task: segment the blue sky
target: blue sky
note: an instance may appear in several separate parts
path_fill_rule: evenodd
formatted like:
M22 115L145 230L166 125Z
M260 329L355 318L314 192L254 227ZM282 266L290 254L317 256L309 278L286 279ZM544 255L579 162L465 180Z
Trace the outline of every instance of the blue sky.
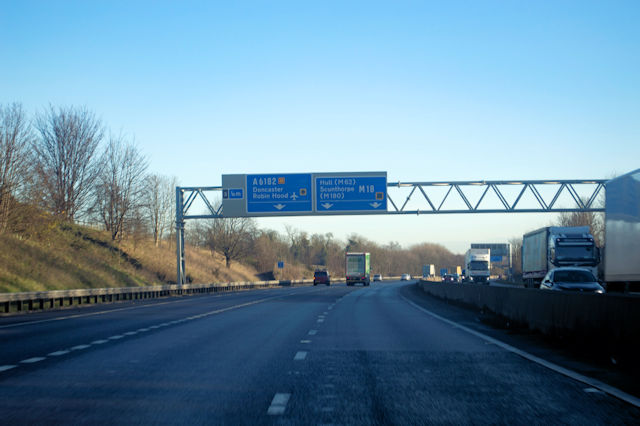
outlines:
M149 158L151 171L174 176L185 186L220 185L222 174L238 173L387 171L389 181L606 178L640 168L640 1L506 1L388 2L326 1L304 2L12 1L3 1L0 10L0 103L20 101L31 114L49 106L87 106L113 130L130 135ZM426 241L441 243L460 253L472 242L502 242L555 219L549 215L512 215L485 215L260 219L260 225L283 231L285 223L309 232L331 232L342 239L352 231L382 243L397 241L404 245Z

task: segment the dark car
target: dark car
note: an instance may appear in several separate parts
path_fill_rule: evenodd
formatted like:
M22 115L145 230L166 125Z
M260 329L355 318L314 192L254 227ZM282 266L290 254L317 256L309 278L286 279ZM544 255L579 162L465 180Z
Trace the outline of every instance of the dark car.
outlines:
M458 274L445 274L442 279L443 282L448 282L457 283L460 281L459 276Z
M313 284L314 286L318 284L326 284L328 287L330 284L330 276L327 270L318 270L314 272L314 277Z
M584 268L572 267L562 267L551 270L543 279L539 289L545 290L572 291L600 293L606 292L590 270Z

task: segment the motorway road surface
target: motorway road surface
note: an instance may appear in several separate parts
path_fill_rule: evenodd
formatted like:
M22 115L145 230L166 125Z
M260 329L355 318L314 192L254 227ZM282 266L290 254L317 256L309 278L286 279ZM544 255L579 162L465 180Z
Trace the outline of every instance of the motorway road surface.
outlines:
M521 357L431 315L407 301L407 282L382 282L365 287L332 286L288 288L121 303L0 318L0 422L7 425L28 424L431 424L435 423L518 424L633 424L640 419L639 408Z

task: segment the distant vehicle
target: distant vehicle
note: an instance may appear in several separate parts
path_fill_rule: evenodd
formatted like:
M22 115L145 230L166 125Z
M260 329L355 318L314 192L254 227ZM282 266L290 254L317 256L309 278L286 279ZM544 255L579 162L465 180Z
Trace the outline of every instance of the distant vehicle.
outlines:
M465 259L465 281L470 281L480 283L488 283L490 272L490 249L486 248L471 248L466 252Z
M445 282L459 283L459 281L460 279L458 274L446 274L442 277L442 281Z
M599 293L604 293L605 291L590 270L585 268L571 267L560 267L549 271L542 281L540 287L541 290L573 291Z
M314 273L313 285L322 284L326 284L328 287L330 284L330 276L327 270L316 270Z
M345 268L346 282L347 286L352 286L356 283L361 283L365 286L370 286L370 253L366 252L357 253L351 252L353 253L346 253L345 264Z
M446 268L441 268L440 271L440 276L442 277L448 273L448 269Z
M407 281L411 280L411 275L406 273L405 273L401 275L401 280L403 281Z
M425 278L429 278L435 276L435 265L431 264L426 264L428 265L423 265L422 273L422 277Z
M373 281L382 281L382 277L381 274L374 274L373 277Z
M537 288L548 272L558 267L580 267L589 269L593 275L597 277L597 266L600 260L599 251L587 225L578 227L545 227L528 233L523 236L522 251L522 269L525 286Z

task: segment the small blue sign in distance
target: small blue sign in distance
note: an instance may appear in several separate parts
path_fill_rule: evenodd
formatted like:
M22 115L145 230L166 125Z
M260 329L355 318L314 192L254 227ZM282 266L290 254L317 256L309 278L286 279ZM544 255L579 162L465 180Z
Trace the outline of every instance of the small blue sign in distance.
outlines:
M267 174L263 175L246 175L247 201L247 212L252 213L269 213L312 212L311 174Z
M316 200L316 211L320 213L342 212L349 211L385 212L387 209L387 187L386 176L315 176Z
M284 262L282 261L278 261L277 267L280 269L283 269L284 267Z
M493 262L502 262L502 256L492 256L494 255L490 256L490 261Z

